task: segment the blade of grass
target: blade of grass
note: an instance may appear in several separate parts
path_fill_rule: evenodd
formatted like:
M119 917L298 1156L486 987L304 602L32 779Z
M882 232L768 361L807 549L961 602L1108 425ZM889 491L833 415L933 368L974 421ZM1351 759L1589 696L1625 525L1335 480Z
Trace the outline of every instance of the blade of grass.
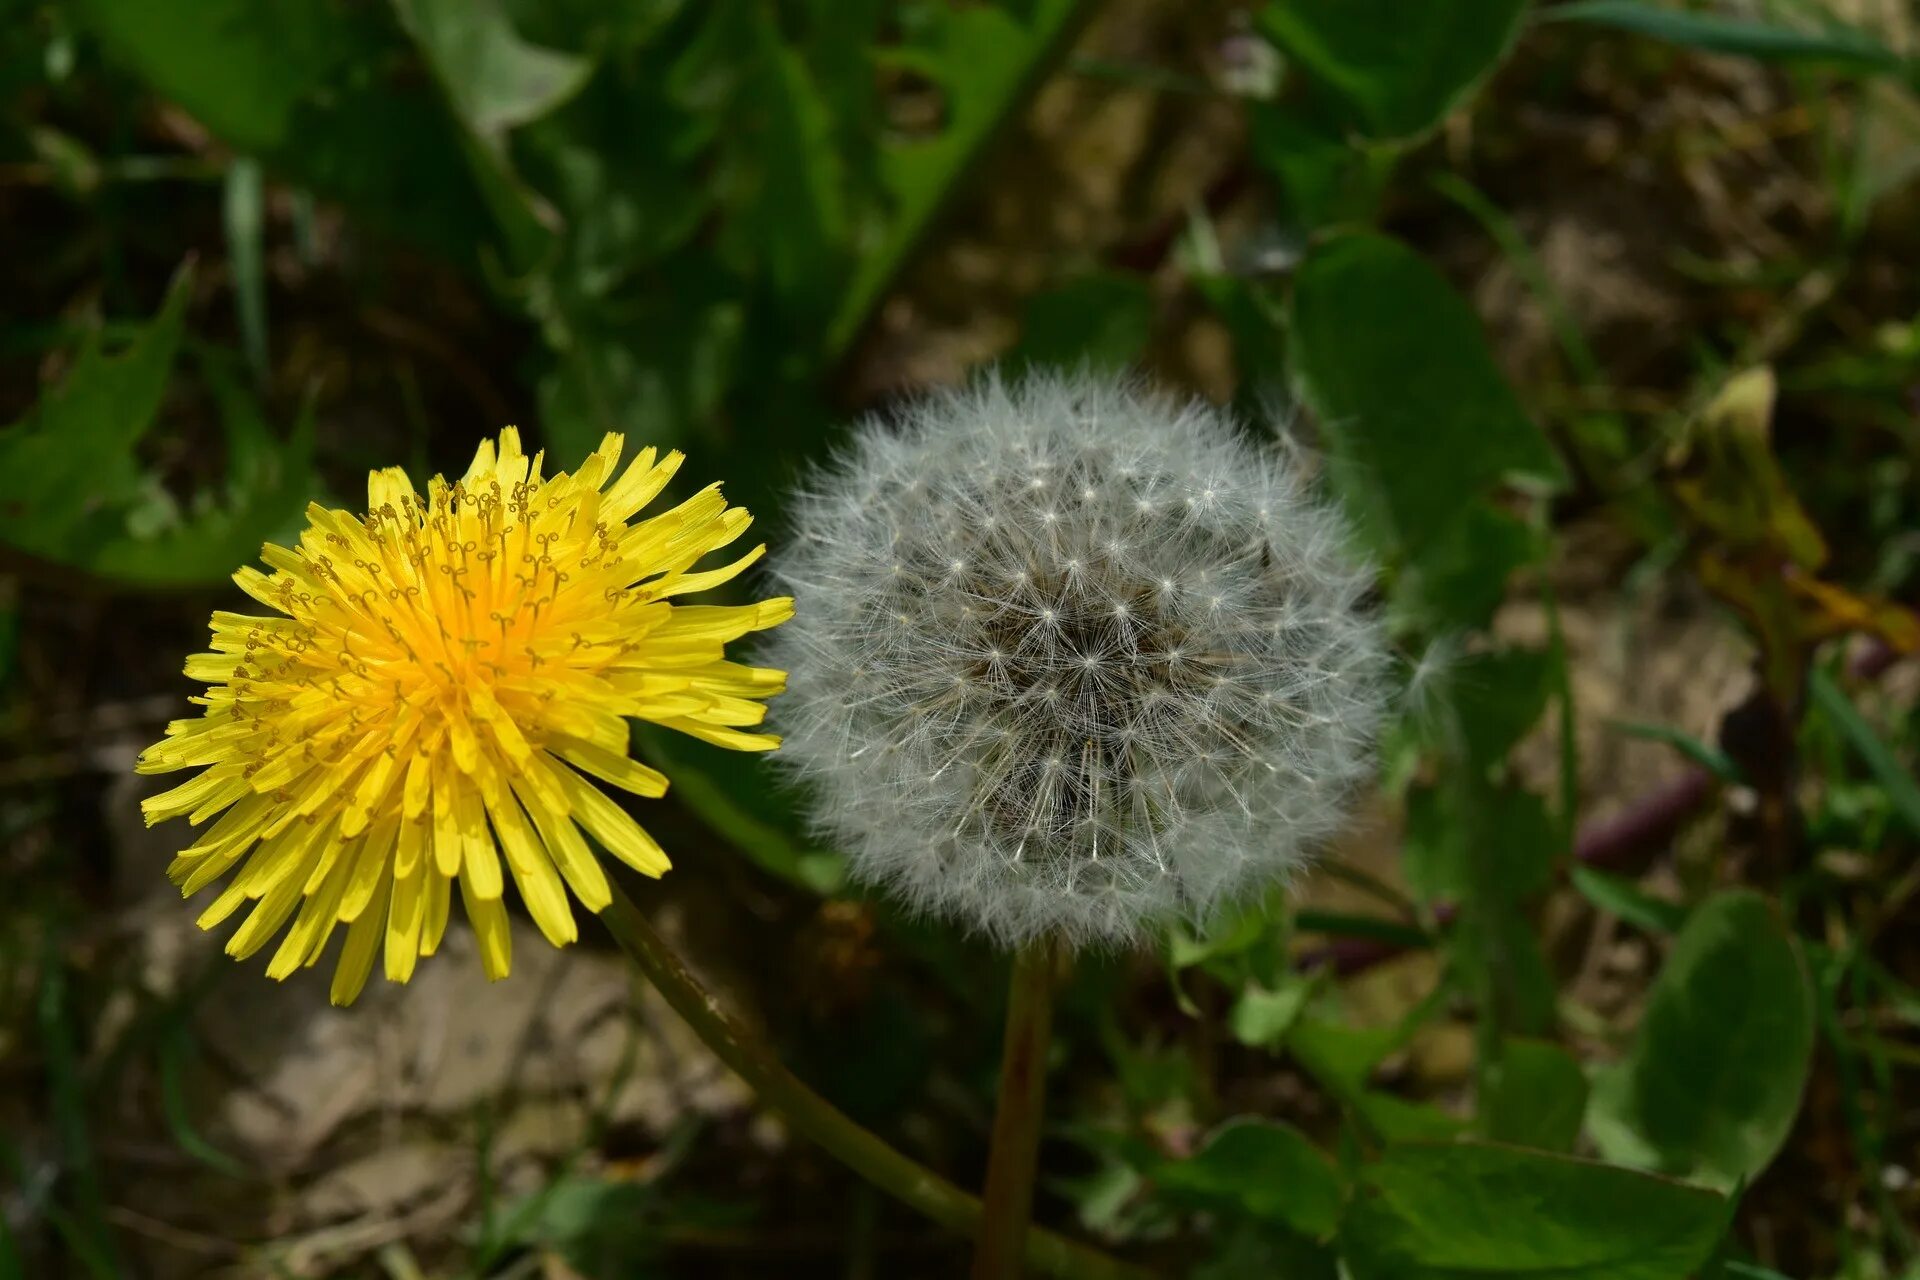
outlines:
M1765 61L1827 65L1870 74L1912 74L1911 63L1868 32L1836 22L1821 30L1809 30L1707 12L1685 10L1634 0L1581 0L1540 10L1538 22L1578 22L1625 31L1685 47Z
M224 186L223 220L243 350L256 385L264 385L268 372L268 344L264 265L264 189L262 169L257 161L245 157L234 160L227 173Z
M1920 835L1920 788L1889 747L1825 670L1815 668L1810 675L1810 691L1814 705L1837 726L1865 763L1910 831Z
M38 1019L46 1067L50 1110L73 1200L72 1214L56 1214L51 1200L43 1210L94 1276L117 1277L122 1273L114 1238L107 1224L89 1132L79 1058L74 1042L74 1026L68 1004L67 974L60 948L61 929L49 926L43 947Z

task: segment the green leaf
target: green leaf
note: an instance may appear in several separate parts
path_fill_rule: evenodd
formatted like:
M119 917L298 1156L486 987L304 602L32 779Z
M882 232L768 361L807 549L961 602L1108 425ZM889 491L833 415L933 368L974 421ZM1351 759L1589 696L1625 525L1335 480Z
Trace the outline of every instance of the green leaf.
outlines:
M358 30L342 20L330 0L76 0L76 7L124 63L235 147L254 152L273 150L289 139L299 106L365 50Z
M1131 363L1147 345L1155 316L1154 302L1146 281L1139 276L1115 271L1097 271L1034 295L1027 303L1018 344L1006 357L1010 365L1061 368L1085 364L1098 369L1119 369Z
M1279 1224L1314 1240L1330 1237L1337 1225L1344 1197L1341 1182L1331 1162L1298 1130L1277 1122L1244 1118L1230 1122L1213 1133L1203 1148L1191 1158L1158 1166L1152 1179L1164 1190L1230 1203L1248 1215Z
M1626 878L1577 863L1570 871L1570 879L1576 889L1596 907L1650 933L1667 934L1677 932L1684 924L1687 914L1685 906L1649 895Z
M1616 722L1614 727L1629 735L1666 744L1709 771L1722 781L1731 784L1741 784L1744 779L1738 764L1721 749L1671 726L1640 722Z
M1468 760L1473 767L1484 769L1499 764L1540 717L1552 691L1553 659L1548 651L1513 648L1466 655L1446 677Z
M667 447L680 444L715 414L734 381L747 315L744 301L732 293L733 283L698 259L668 263L643 294L616 307L589 307L583 320L571 308L577 299L535 298L530 307L542 323L556 362L539 386L540 417L548 441L561 457L582 457L608 432L626 432L630 442Z
M553 219L549 208L521 180L507 152L507 133L548 115L581 90L593 70L590 60L529 44L518 36L500 0L392 0L399 18L420 49L451 110L465 128L462 150L472 171L476 189L493 214L514 270L527 270L544 257Z
M497 148L508 131L549 114L581 89L593 67L586 59L533 45L520 38L500 0L392 0L400 18L421 49L458 116L479 137Z
M1548 885L1562 844L1557 827L1540 796L1513 786L1496 787L1475 780L1464 785L1422 786L1409 791L1407 802L1405 872L1409 887L1426 902L1452 898L1502 905L1519 903Z
M1407 4L1399 0L1272 0L1260 14L1261 29L1314 80L1345 102L1356 115L1362 128L1376 138L1405 138L1425 133L1451 112L1502 58L1514 39L1527 0L1459 0L1446 4Z
M1395 583L1395 604L1414 618L1427 632L1485 629L1505 596L1507 580L1514 570L1534 559L1536 537L1525 521L1487 502L1475 502L1440 534L1413 549L1404 574Z
M1597 1077L1588 1125L1602 1152L1611 1158L1727 1189L1752 1178L1767 1166L1784 1143L1796 1115L1809 1070L1814 1031L1812 993L1795 942L1764 897L1750 890L1718 893L1695 909L1678 937L1655 983L1629 1058Z
M1479 1111L1486 1135L1493 1140L1558 1152L1570 1151L1580 1130L1588 1095L1588 1083L1578 1060L1564 1048L1546 1041L1508 1037L1486 1073Z
M864 252L827 331L825 350L831 355L845 351L965 175L1067 44L1092 6L1085 0L1032 0L1024 22L1003 9L982 5L962 7L930 6L922 11L915 38L887 55L899 68L930 80L944 96L943 126L936 134L893 141L880 153L880 180L894 207L884 235Z
M1284 1039L1314 992L1315 982L1303 976L1294 976L1278 990L1270 990L1257 984L1249 984L1239 995L1229 1014L1229 1029L1239 1042L1250 1046L1277 1047Z
M1304 1071L1375 1134L1389 1141L1453 1138L1465 1128L1464 1123L1430 1105L1412 1102L1367 1087L1368 1077L1384 1056L1402 1046L1422 1020L1417 1010L1399 1026L1358 1028L1336 1023L1310 1013L1297 1017L1287 1036L1286 1047Z
M1242 1220L1222 1232L1208 1232L1211 1252L1208 1258L1188 1272L1189 1280L1245 1280L1249 1277L1283 1277L1287 1280L1339 1280L1338 1260L1326 1246L1259 1222Z
M1289 318L1295 376L1302 396L1329 435L1333 476L1377 548L1408 552L1447 532L1496 482L1511 476L1549 485L1561 482L1560 462L1499 374L1473 311L1432 267L1401 243L1372 233L1337 238L1308 258L1295 279Z
M118 355L106 356L98 334L90 335L61 384L45 392L25 418L0 432L0 538L15 548L63 562L84 562L93 548L119 530L126 508L139 496L141 476L133 451L157 415L181 338L185 308L191 293L191 275L184 268L174 279L158 315Z
M1637 0L1578 0L1542 10L1541 21L1586 23L1631 32L1670 43L1711 52L1776 62L1807 63L1863 72L1901 74L1910 70L1909 62L1869 32L1834 21L1823 30L1807 30L1715 13L1689 10Z
M429 87L392 72L406 46L383 8L321 0L76 0L75 11L113 56L163 98L183 108L236 150L256 155L272 170L347 204L378 225L399 231L471 265L495 231L492 197L475 183L464 133Z
M1622 1169L1556 1155L1491 1144L1409 1144L1389 1149L1379 1161L1364 1167L1339 1233L1342 1255L1355 1280L1489 1280L1493 1277L1537 1277L1554 1280L1678 1280L1705 1262L1715 1249L1724 1224L1725 1202L1712 1192Z
M310 403L284 445L275 442L251 399L229 392L222 407L228 431L230 463L224 500L208 495L189 513L167 509L164 521L110 539L91 552L87 567L100 575L146 586L179 586L222 581L241 564L254 559L264 541L285 541L294 535L315 483L312 468L313 422ZM236 446L238 438L254 442Z
M1815 707L1836 725L1862 758L1911 832L1920 835L1920 786L1876 731L1860 714L1829 674L1816 668L1809 676L1809 688Z
M227 436L228 473L222 493L202 493L184 510L155 477L141 473L134 451L158 413L180 342L190 280L182 270L159 314L117 356L102 356L98 335L88 340L62 384L47 391L26 419L0 432L0 542L108 578L149 587L219 582L297 519L312 489L310 414L303 418L284 446L276 441L251 398L210 362L208 372Z
M1249 145L1251 157L1277 187L1289 219L1299 230L1310 230L1344 218L1364 219L1377 195L1365 153L1349 143L1340 131L1295 106L1254 101L1249 108Z

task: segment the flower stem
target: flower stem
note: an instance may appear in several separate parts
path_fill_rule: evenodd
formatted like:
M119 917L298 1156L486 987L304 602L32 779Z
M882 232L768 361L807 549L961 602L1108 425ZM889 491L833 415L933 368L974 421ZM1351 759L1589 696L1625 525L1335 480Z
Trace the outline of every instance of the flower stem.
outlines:
M611 904L599 914L620 947L714 1054L752 1088L763 1103L781 1112L792 1126L871 1183L950 1231L969 1236L977 1234L983 1219L982 1202L901 1153L844 1114L791 1073L760 1037L726 1011L692 974L616 883ZM1148 1273L1054 1232L1028 1228L1024 1238L1024 1260L1035 1272L1068 1280L1143 1280Z
M972 1280L1017 1280L1022 1271L1022 1244L1030 1229L1044 1099L1046 1061L1051 1029L1056 954L1051 938L1045 937L1022 946L1015 954L1009 988L998 1097L984 1192L985 1209L974 1257Z

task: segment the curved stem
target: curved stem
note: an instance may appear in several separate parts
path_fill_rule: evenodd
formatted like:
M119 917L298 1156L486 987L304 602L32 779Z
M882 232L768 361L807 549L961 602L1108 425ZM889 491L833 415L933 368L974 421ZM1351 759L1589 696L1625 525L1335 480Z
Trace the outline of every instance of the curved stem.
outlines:
M901 1153L844 1114L786 1069L765 1042L723 1008L689 971L616 883L611 904L599 914L620 947L714 1054L752 1088L763 1103L779 1111L791 1125L872 1184L953 1232L971 1236L977 1232L983 1217L981 1201ZM1058 1234L1036 1227L1025 1232L1025 1261L1034 1271L1066 1280L1142 1280L1148 1273Z
M1010 981L998 1096L983 1199L984 1211L972 1271L972 1280L1020 1280L1023 1242L1030 1227L1044 1102L1046 1057L1050 1038L1055 964L1052 939L1044 937L1021 947L1015 954Z

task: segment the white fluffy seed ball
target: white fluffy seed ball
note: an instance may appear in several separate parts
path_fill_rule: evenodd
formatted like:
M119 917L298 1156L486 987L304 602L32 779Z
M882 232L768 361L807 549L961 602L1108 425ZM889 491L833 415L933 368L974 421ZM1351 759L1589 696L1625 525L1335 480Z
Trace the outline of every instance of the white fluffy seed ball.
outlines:
M1013 946L1051 932L1073 944L1126 942L1157 920L1203 923L1220 907L1288 876L1340 823L1353 790L1372 774L1372 747L1385 702L1385 662L1366 572L1346 556L1347 528L1280 453L1249 443L1223 413L1085 374L1006 382L998 376L912 404L895 422L871 421L795 502L792 540L775 568L796 599L796 618L776 635L767 661L790 671L789 691L772 710L787 737L775 758L811 788L819 830L847 851L854 877Z

